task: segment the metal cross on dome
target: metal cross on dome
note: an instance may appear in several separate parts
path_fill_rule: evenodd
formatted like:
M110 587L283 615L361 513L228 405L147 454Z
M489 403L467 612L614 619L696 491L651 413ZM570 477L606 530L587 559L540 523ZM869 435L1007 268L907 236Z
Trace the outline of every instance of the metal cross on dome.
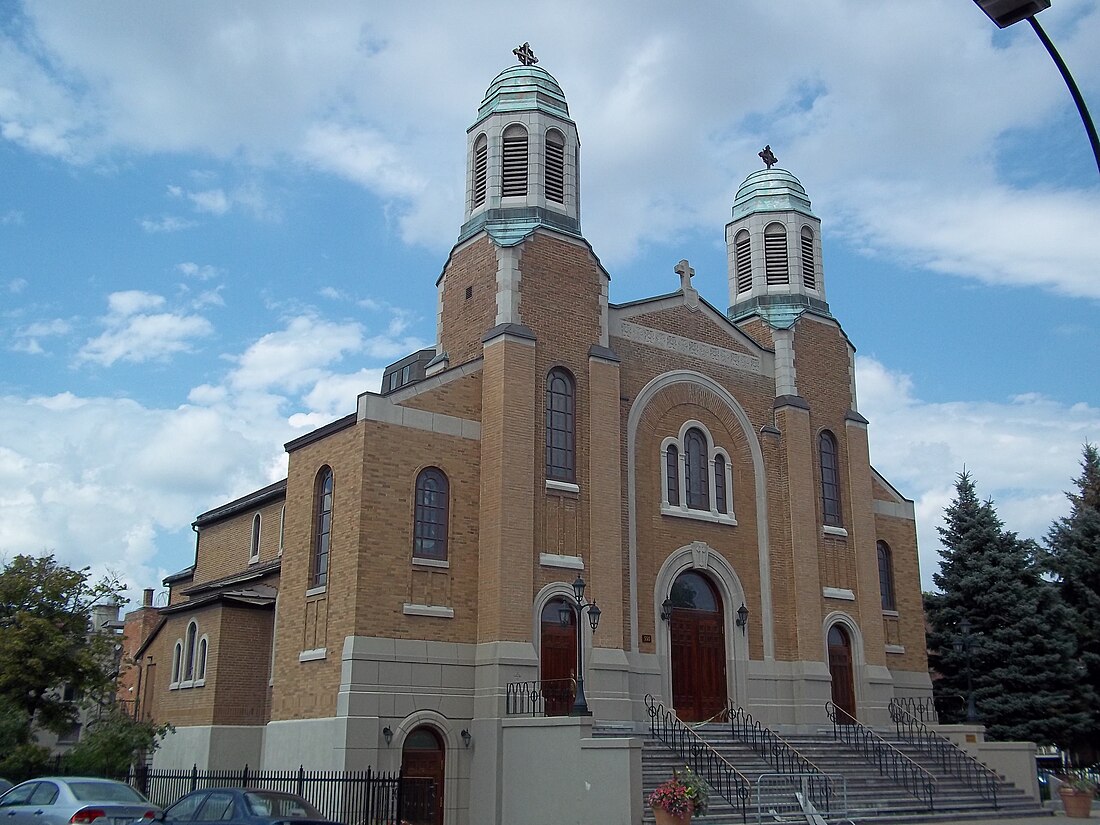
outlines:
M769 169L778 162L778 160L772 151L770 145L766 145L762 151L758 153L759 156L763 161L768 169Z
M538 63L538 59L534 54L528 42L524 42L522 45L514 49L513 53L522 65L529 66Z

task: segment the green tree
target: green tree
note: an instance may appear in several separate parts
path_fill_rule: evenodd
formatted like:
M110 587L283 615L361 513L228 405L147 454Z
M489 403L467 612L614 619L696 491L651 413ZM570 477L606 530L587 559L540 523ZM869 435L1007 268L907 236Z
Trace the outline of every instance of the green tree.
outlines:
M123 712L116 706L88 725L82 738L66 756L66 766L71 772L104 775L117 775L125 773L140 754L151 754L158 747L163 737L174 730L171 725L159 725L147 720L135 720Z
M1095 445L1087 444L1083 448L1082 475L1075 480L1076 492L1066 493L1072 504L1070 515L1054 522L1047 536L1047 566L1056 576L1061 597L1070 613L1070 622L1074 632L1075 655L1081 671L1074 681L1078 689L1077 700L1086 717L1069 747L1087 761L1096 762L1100 746L1100 456Z
M1067 611L1053 585L1042 578L1037 545L1005 530L991 501L979 501L973 480L965 471L957 478L955 499L945 510L945 525L939 528L943 544L941 570L933 578L941 592L928 596L929 648L934 652L933 665L942 676L934 686L940 696L966 697L969 666L977 709L991 739L1026 740L1046 744L1065 742L1068 732L1080 719L1072 702L1073 642ZM965 704L941 702L947 721L962 722L965 717ZM970 653L955 650L964 620L970 624Z
M5 698L0 697L0 775L12 781L42 773L50 755L47 749L27 740L27 732L30 726L30 720L25 710L15 705Z
M16 739L19 743L30 743L34 726L62 732L77 720L78 708L75 697L108 694L114 678L113 649L115 638L89 633L90 608L97 603L116 600L122 588L117 580L106 579L92 584L89 569L75 570L58 563L52 555L37 557L18 555L0 571L0 702L11 709L19 729ZM72 688L68 699L64 687Z

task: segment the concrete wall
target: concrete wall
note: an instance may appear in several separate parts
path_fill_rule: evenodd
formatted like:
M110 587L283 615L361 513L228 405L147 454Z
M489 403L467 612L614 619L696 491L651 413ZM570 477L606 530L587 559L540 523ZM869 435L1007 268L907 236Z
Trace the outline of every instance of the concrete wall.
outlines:
M963 725L936 725L934 730L1007 779L1037 802L1040 798L1036 764L1036 744L1029 742L990 742L985 740L985 729L983 725Z
M239 770L246 765L257 768L267 767L263 754L264 750L265 728L260 726L189 726L178 728L166 737L154 755L153 766L156 770L173 769L189 769L196 765L202 770Z

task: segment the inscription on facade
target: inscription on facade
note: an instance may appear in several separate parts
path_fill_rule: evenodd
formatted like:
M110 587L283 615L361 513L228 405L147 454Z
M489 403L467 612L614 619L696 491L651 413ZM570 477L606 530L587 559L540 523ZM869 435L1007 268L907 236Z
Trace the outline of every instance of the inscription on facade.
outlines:
M696 358L733 369L757 374L761 373L761 362L759 358L681 336L624 321L620 325L620 333L622 338L664 350Z

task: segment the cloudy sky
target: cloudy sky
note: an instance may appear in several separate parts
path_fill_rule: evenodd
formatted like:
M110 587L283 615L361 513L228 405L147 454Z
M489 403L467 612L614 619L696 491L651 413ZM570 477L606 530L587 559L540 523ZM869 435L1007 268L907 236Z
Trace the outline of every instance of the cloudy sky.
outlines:
M612 276L612 300L620 302L677 289L676 261L690 258L701 293L718 307L728 306L723 229L737 188L766 142L806 187L823 224L826 289L832 310L857 348L860 409L871 421L872 461L917 506L924 584L930 588L939 545L935 528L959 470L969 469L1010 528L1038 539L1061 513L1085 441L1099 441L1100 181L1081 123L1055 67L1026 23L1000 33L969 0L885 3L868 0L553 3L7 2L0 7L0 554L53 551L70 564L117 570L137 591L192 563L194 515L285 475L283 442L353 410L357 392L377 389L384 365L434 340L434 284L461 222L465 132L492 77L513 62L511 48L527 40L565 91L582 139L583 228ZM1090 0L1057 0L1041 17L1095 111L1100 109L1100 7Z

